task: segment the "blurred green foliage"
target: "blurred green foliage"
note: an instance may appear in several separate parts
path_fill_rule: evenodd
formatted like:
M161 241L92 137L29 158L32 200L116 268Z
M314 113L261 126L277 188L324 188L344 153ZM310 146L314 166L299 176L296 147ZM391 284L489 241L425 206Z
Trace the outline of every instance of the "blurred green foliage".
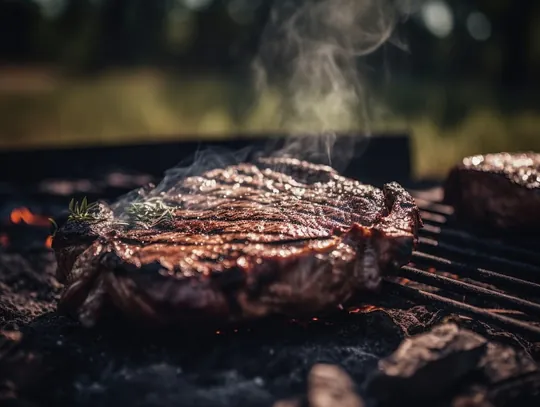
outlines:
M0 2L0 147L131 142L183 137L187 135L220 137L240 132L260 133L275 130L288 130L280 120L281 96L270 88L257 99L252 85L250 69L272 6L272 1L245 0L10 0ZM374 97L369 100L370 123L359 122L356 129L340 129L340 123L333 124L336 130L404 131L410 130L415 142L416 171L418 175L442 175L450 165L465 154L503 150L540 149L540 118L538 93L540 82L540 2L532 0L410 0L412 13L399 24L391 42L363 61L365 79ZM451 9L452 29L447 36L435 35L426 23L426 3ZM480 13L489 23L489 36L480 40L473 38L470 24L473 13Z

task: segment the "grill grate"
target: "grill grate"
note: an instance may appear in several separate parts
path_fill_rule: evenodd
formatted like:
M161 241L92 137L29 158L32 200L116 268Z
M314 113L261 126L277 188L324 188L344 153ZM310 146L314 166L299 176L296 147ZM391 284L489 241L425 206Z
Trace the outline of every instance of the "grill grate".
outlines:
M414 252L411 263L397 271L397 277L387 277L384 282L385 289L391 294L426 304L436 304L443 308L458 312L521 334L531 339L540 340L540 255L533 249L535 241L522 241L514 239L507 241L498 238L477 236L456 225L453 219L453 209L439 201L440 190L435 190L430 193L413 193L421 212L425 227L420 232L418 250Z

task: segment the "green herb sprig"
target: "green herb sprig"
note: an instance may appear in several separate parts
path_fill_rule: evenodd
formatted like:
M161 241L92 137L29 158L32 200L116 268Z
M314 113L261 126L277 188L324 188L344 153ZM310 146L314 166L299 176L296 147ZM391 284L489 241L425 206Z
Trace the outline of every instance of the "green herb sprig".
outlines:
M96 221L100 219L96 214L91 212L99 205L97 203L93 203L89 204L87 199L85 196L80 203L73 199L71 200L68 208L69 212L68 220L81 222L86 221Z
M153 199L142 202L135 202L126 208L126 213L131 222L135 223L135 224L144 228L150 228L158 225L166 221L172 220L174 216L174 208L167 205L158 199Z

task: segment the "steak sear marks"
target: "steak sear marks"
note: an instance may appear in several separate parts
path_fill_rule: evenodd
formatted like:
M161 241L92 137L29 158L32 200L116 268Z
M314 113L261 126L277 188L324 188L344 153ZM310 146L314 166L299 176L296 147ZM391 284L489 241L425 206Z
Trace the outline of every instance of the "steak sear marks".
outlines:
M396 183L387 184L382 190L345 178L330 168L293 159L263 159L253 164L241 164L213 170L180 180L159 197L173 209L172 220L149 228L120 224L110 216L110 210L103 204L99 209L106 215L102 221L88 224L69 222L58 231L53 243L58 259L58 276L66 285L59 307L76 316L87 326L93 325L108 311L114 308L129 318L153 325L187 324L193 322L219 323L257 318L272 314L296 315L315 312L340 304L360 291L377 289L382 275L408 262L415 244L418 229L421 225L418 209L411 196Z

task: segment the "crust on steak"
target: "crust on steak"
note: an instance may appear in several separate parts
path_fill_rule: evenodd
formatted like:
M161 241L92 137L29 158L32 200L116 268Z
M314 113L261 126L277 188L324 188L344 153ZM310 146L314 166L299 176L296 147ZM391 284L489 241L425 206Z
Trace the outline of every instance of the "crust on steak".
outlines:
M254 164L243 164L215 170L180 181L168 198L177 204L173 224L146 229L119 226L106 205L100 205L105 220L91 224L68 223L59 230L53 242L58 262L58 279L66 285L58 308L75 316L86 326L92 326L113 307L129 318L152 325L188 324L192 321L214 323L247 320L273 314L296 315L315 312L338 305L360 291L378 289L382 275L408 262L416 243L418 230L422 225L417 207L412 197L397 183L386 184L382 190L342 177L331 168L291 159L266 159Z
M451 170L444 186L444 202L454 207L456 218L461 221L499 230L530 232L537 232L540 225L540 154L529 152L524 153L503 153L471 156L464 158L462 162Z

